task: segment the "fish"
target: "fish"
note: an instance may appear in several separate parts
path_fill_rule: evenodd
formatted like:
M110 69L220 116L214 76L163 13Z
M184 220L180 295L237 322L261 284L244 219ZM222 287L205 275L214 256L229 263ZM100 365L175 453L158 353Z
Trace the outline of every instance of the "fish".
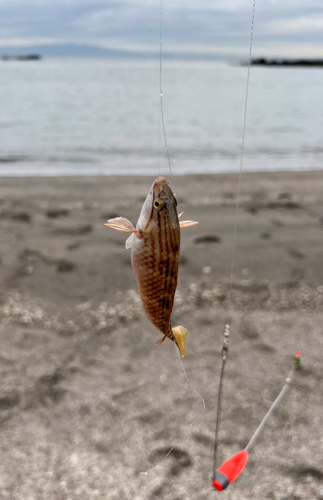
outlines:
M138 285L141 298L146 315L150 321L164 336L156 344L161 344L167 337L176 344L182 357L184 356L187 340L187 329L181 325L173 328L171 324L171 314L173 309L175 293L177 287L180 249L180 229L195 225L199 222L189 220L180 222L177 212L177 200L166 178L159 175L152 185L142 207L136 227L126 218L120 217L109 219L105 225L116 230L131 233L125 244L126 248L131 250L131 263Z

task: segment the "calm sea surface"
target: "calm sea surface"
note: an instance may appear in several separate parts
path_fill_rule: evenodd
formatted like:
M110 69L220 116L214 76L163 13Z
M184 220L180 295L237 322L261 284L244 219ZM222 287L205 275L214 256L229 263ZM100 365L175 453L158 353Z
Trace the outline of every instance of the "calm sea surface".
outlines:
M120 61L101 59L47 59L40 61L0 61L0 176L55 175L146 174L168 173L168 168L164 144L159 125L159 61ZM165 124L173 174L220 172L236 172L239 167L247 68L221 63L163 61L163 84ZM244 171L319 169L323 167L323 69L251 67L244 161Z

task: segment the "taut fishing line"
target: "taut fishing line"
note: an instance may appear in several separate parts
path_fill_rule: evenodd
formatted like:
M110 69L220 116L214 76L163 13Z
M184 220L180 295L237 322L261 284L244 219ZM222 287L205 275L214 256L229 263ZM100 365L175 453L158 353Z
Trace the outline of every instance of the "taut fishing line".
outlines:
M178 349L177 352L178 358L180 363L185 377L187 382L191 389L197 396L197 397L201 399L203 407L203 412L205 411L206 407L204 398L200 395L196 389L194 389L194 388L190 382L183 364L183 362L181 358ZM196 419L190 424L190 427L195 423Z
M247 75L245 98L241 144L239 170L237 191L236 200L236 206L234 222L233 237L231 260L231 265L229 287L228 321L225 327L224 338L222 350L222 359L218 391L217 407L217 411L215 429L214 452L213 461L213 472L216 473L216 465L218 442L218 438L220 429L221 417L221 411L222 393L225 365L227 360L229 344L231 321L232 323L232 293L234 270L237 228L239 208L242 174L243 169L244 151L246 124L248 102L251 61L251 57L253 44L254 25L255 15L256 0L253 0L252 15L251 25Z
M160 93L159 106L159 151L160 149L160 134L161 136L160 128L162 124L165 149L169 168L170 172L170 176L172 177L172 171L169 152L168 147L165 124L164 115L163 95L162 76L162 72L163 68L162 64L163 48L163 0L160 0L160 22L159 53L159 89ZM160 150L159 155L160 157ZM159 168L160 171L160 165Z

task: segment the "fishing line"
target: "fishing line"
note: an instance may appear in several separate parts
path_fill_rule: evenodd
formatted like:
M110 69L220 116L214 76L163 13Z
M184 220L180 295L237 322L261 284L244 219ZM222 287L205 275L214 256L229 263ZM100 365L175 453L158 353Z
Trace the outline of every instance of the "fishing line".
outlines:
M202 412L205 412L206 407L204 398L200 395L196 389L194 389L194 388L190 382L185 369L182 359L178 350L177 348L176 350L181 366L183 372L187 382L192 391L201 399L203 407ZM190 425L190 427L196 422L196 418Z
M162 54L162 0L161 0L160 9L160 24L159 31L160 29L159 37L160 35L159 48L159 89L158 110L158 175L160 175L161 171L161 94L161 72L162 68L161 64Z
M288 374L284 385L282 389L269 409L256 430L249 441L246 447L245 446L245 451L248 453L254 445L257 439L263 430L267 422L267 421L274 411L284 396L286 392L291 385L293 380L294 371L299 365L301 353L299 350L295 355L293 365ZM250 489L251 493L257 481L255 476L252 483L252 487Z
M244 151L246 124L249 91L249 87L251 60L253 41L254 27L256 0L253 0L252 15L251 25L247 75L245 98L241 144L238 182L236 200L236 206L234 222L233 238L231 258L231 263L229 287L229 293L228 320L225 328L223 345L222 350L222 359L219 383L217 405L217 412L215 428L214 453L213 458L213 472L216 473L216 464L219 430L220 430L221 416L222 391L224 376L225 365L227 360L229 344L230 328L232 321L232 294L234 270L236 242L239 208L242 174L243 169Z
M162 124L165 147L170 173L171 178L173 176L172 171L169 152L168 147L165 124L164 115L163 99L162 72L163 68L162 64L163 56L163 0L160 0L160 26L159 63L159 79L160 101L160 115ZM188 384L193 392L201 399L203 406L203 413L205 410L205 401L201 395L193 387L189 380L186 372L181 358L177 349L178 356L183 372ZM191 425L196 421L194 421Z
M160 21L159 54L159 83L160 101L159 105L160 115L161 120L159 118L159 131L160 129L160 120L162 125L164 141L166 154L170 173L171 178L172 176L172 171L169 152L168 148L168 144L166 134L164 115L163 89L162 82L163 68L162 64L163 52L163 0L160 0ZM160 138L159 140L159 149L160 147ZM161 135L159 132L159 136ZM160 172L160 165L159 170Z
M233 241L232 249L231 266L230 280L229 291L229 311L230 313L232 308L231 304L232 292L234 269L235 254L236 244L236 239L238 216L240 200L240 196L242 175L244 154L245 135L246 127L247 109L248 105L249 89L250 72L251 64L251 58L253 42L255 11L256 0L253 0L253 2L250 42L248 60L247 78L246 85L245 100L243 120L243 126L242 133L240 154L239 173L238 181L237 196L235 216L234 222Z
M288 388L292 382L293 374L295 367L299 365L294 361L293 365L286 379L284 386L275 400L272 404L265 416L254 433L252 437L249 442L245 448L245 450L249 452L265 426L268 419L278 405L285 394ZM298 359L300 357L300 353L296 353L295 359Z

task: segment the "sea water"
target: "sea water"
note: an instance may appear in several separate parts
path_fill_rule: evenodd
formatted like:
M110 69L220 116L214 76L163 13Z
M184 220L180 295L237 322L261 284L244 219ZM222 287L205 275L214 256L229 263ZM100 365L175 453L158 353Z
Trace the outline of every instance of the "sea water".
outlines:
M159 60L65 59L61 58L36 61L0 61L0 176L54 175L143 174L155 175L158 171L167 174L168 168L162 131L160 127L159 94ZM247 67L229 63L164 60L162 72L165 125L173 174L235 172L239 170L244 107L245 103ZM251 67L243 171L290 170L322 169L323 164L323 109L322 104L323 70L312 68L258 67Z

